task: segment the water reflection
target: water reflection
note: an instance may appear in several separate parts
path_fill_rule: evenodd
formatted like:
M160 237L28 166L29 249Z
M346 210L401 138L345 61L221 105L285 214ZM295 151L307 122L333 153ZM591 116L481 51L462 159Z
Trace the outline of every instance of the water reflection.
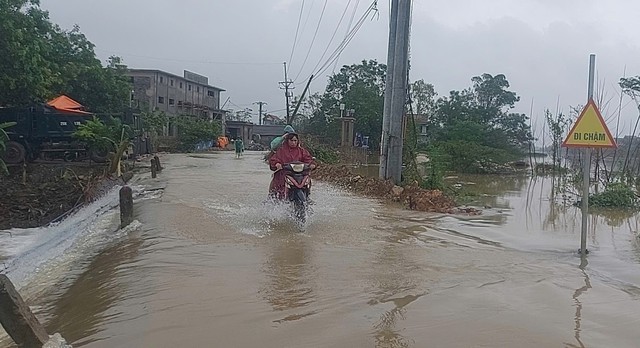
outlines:
M427 293L426 289L421 289L419 278L425 271L419 264L408 259L407 245L415 238L414 234L405 232L395 233L389 236L381 248L377 251L371 275L374 288L373 292L375 296L367 304L374 306L382 304L393 304L393 308L383 312L373 326L374 330L375 348L402 348L411 346L412 340L402 335L402 328L398 321L405 319L406 307Z
M267 300L276 311L283 311L301 308L307 306L315 301L315 295L311 282L316 278L315 271L311 264L309 247L305 236L301 234L291 234L287 231L282 232L287 236L271 235L274 239L270 240L271 252L265 264L264 271L268 280L262 291ZM314 313L297 313L275 321L279 322L296 320Z
M45 312L50 313L51 317L47 325L47 332L60 332L67 341L72 343L76 346L81 346L93 342L99 338L92 338L100 331L100 326L107 319L118 315L113 313L108 314L109 309L122 298L123 290L117 282L117 274L120 266L128 262L136 257L143 240L139 238L132 238L108 248L95 257L84 271L68 289L60 289L60 293L54 293L50 296L56 301L43 301L53 303L52 308L48 308ZM77 343L81 338L87 338Z
M585 270L588 264L587 258L583 256L581 260L580 268L584 277L585 285L575 290L572 297L575 304L576 309L574 321L575 323L574 336L576 340L577 344L569 343L565 343L568 347L577 348L584 348L585 346L581 338L581 334L582 330L581 326L583 305L579 298L581 296L585 294L592 286L588 275Z

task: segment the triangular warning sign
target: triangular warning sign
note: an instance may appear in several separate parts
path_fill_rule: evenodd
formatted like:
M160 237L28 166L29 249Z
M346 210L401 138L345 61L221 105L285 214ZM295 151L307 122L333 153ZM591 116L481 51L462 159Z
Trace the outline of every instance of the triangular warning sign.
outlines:
M616 148L617 145L609 130L594 101L591 98L588 103L584 108L563 143L562 147L588 147L611 148Z

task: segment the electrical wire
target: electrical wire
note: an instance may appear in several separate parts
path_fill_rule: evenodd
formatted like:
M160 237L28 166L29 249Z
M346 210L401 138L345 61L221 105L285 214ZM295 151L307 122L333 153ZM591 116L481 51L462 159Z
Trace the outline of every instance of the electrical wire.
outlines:
M293 46L291 52L289 60L290 65L291 64L295 49L297 42L300 25L303 13L304 8L305 0L302 0L301 9L300 7L300 12L296 29Z
M348 9L351 4L352 0L349 0L337 25L322 55L312 70L312 71L316 71L316 70L324 58L340 27L346 15Z
M351 31L350 31L345 39L341 43L327 60L314 75L314 79L318 78L322 73L328 69L333 62L337 59L340 54L347 46L355 36L364 23L367 17L373 12L377 12L377 0L374 0L371 5L370 5Z
M346 38L350 30L358 8L359 6L360 0L357 0L352 12L351 17L349 23L347 27L347 31L345 33L345 38L343 38L343 40ZM340 53L335 61L332 71L332 73L335 73L335 70L338 64L339 58L341 53Z
M298 73L294 79L294 80L298 80L297 79L301 73L307 61L314 44L318 32L326 9L326 6L329 0L325 0L316 29L307 53Z

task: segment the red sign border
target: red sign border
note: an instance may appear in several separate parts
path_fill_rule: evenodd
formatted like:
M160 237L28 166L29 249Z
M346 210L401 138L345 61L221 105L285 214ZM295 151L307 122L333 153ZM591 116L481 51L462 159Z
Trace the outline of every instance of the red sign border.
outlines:
M583 109L583 110L566 137L561 146L571 148L618 148L617 144L615 140L611 134L600 112L593 99L590 99ZM607 136L611 139L612 144L594 145L568 144L567 143L570 137L574 132L590 105L592 105L600 122L603 127L605 131Z

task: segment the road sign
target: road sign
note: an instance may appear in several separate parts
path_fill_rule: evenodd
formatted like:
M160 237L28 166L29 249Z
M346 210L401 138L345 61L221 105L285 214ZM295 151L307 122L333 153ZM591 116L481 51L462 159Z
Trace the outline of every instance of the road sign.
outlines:
M611 134L593 99L590 99L573 126L562 145L564 147L587 147L610 148L616 148L617 144Z

